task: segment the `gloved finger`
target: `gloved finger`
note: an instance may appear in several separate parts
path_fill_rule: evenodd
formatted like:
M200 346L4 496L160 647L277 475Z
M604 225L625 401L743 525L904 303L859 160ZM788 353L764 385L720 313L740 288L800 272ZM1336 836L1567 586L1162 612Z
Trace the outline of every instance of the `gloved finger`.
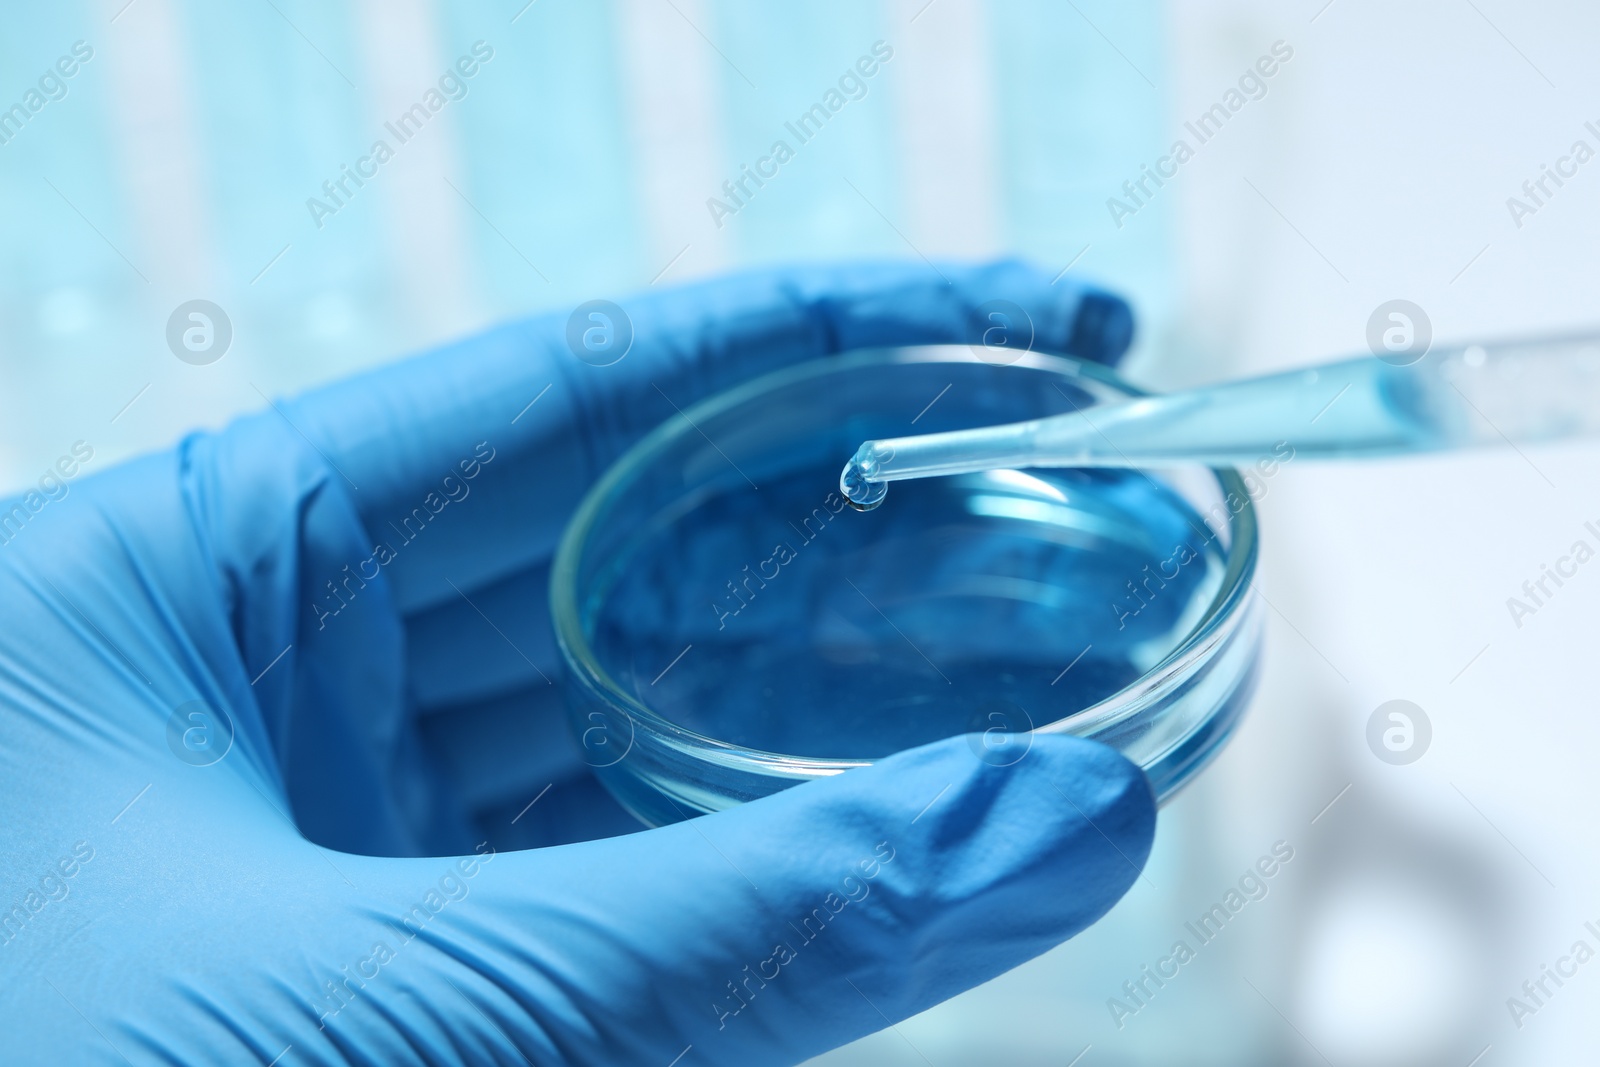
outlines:
M1122 300L1008 261L985 266L861 265L764 271L633 297L622 310L632 343L600 353L612 364L598 367L576 354L583 346L568 340L569 313L561 312L519 323L279 404L282 416L311 441L340 475L333 487L348 492L369 533L390 543L397 558L385 568L402 611L444 602L548 555L581 493L625 447L678 410L735 382L784 365L850 348L892 344L976 341L992 325L985 304L1000 299L1022 309L1035 347L1112 362L1131 339L1131 314Z
M1107 747L1074 738L1039 737L1022 760L1004 768L978 759L966 738L954 738L718 814L620 838L495 857L492 875L479 874L470 898L433 921L428 942L439 951L406 977L411 997L438 1004L464 997L472 1008L456 1013L449 1038L458 1055L487 1062L669 1063L689 1050L696 1064L795 1063L910 1016L1046 951L1101 917L1129 889L1148 855L1155 822L1154 801L1142 772ZM327 1029L371 1054L405 1051L378 1011L341 1013ZM457 989L434 996L429 987L446 979ZM388 997L375 983L365 995Z

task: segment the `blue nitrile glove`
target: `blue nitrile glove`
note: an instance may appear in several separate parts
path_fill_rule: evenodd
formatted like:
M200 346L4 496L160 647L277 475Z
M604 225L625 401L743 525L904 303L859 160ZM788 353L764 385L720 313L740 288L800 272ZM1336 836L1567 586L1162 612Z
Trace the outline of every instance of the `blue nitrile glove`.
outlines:
M627 305L636 337L620 363L594 367L568 350L566 313L516 325L302 397L101 475L63 462L61 475L0 513L0 909L0 1058L8 1063L727 1064L793 1063L907 1017L1047 950L1103 915L1137 877L1153 836L1154 804L1142 773L1110 749L1079 740L1041 737L1014 767L989 766L957 738L709 817L637 833L597 790L566 731L544 589L550 552L580 493L628 444L688 402L785 363L866 345L974 339L976 306L999 297L1029 309L1040 346L1111 360L1126 348L1131 324L1122 302L1008 263L978 268L870 266L763 273L638 297Z

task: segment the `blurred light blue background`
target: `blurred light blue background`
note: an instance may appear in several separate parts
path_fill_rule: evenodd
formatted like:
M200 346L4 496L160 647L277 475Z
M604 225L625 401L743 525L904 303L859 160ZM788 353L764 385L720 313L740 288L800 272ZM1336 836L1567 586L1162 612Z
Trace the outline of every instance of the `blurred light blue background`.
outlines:
M998 9L909 5L836 2L806 6L704 0L439 4L412 0L331 5L279 0L207 5L166 0L108 0L103 4L63 4L13 17L0 47L0 100L16 99L78 39L95 54L0 152L3 341L6 394L31 398L8 412L0 453L6 489L52 458L57 438L86 437L106 459L166 443L195 424L214 425L276 393L300 389L503 320L755 264L853 257L1028 255L1055 272L1098 238L1079 263L1163 309L1170 289L1165 226L1155 221L1106 240L1103 192L1158 145L1163 98L1069 8L1039 0ZM225 361L199 371L172 360L163 340L167 314L194 297L219 303L232 319L236 337ZM865 89L805 145L785 130L880 40L893 52ZM1151 6L1100 4L1093 17L1152 78L1165 67ZM477 43L493 57L404 145L388 129ZM716 224L705 203L782 138L797 154L743 209ZM335 213L315 219L308 205L382 137L395 152ZM109 420L147 383L152 389L110 427Z
M291 393L503 320L757 264L856 257L1028 257L1052 273L1068 266L1130 295L1142 322L1131 374L1161 389L1361 350L1368 315L1393 297L1419 302L1442 340L1591 325L1600 169L1586 168L1519 228L1504 204L1600 117L1600 76L1590 56L1600 14L1576 3L1193 0L1186 2L891 0L790 4L744 0L234 1L111 0L11 9L0 42L0 108L10 107L81 40L94 55L0 147L0 489L20 489L80 438L96 449L93 470ZM1287 465L1262 503L1266 550L1259 590L1271 606L1266 677L1245 728L1216 765L1165 811L1151 868L1109 918L1072 943L970 994L819 1061L830 1064L1545 1064L1581 1062L1600 1038L1600 964L1583 970L1517 1027L1505 1003L1600 920L1600 874L1589 817L1600 797L1590 671L1600 580L1582 577L1519 629L1503 604L1600 514L1594 448L1574 447L1344 468ZM1269 887L1120 1029L1106 1006L1280 840L1295 850ZM717 226L705 206L880 39L894 56L744 207ZM1294 56L1120 228L1106 206L1135 178L1281 40ZM199 368L174 359L163 336L173 308L198 297L223 306L235 332L225 359ZM1434 724L1430 751L1408 767L1379 762L1364 741L1372 709L1394 697L1418 702ZM403 146L386 130L480 40L494 54ZM396 153L319 228L305 203L382 136Z

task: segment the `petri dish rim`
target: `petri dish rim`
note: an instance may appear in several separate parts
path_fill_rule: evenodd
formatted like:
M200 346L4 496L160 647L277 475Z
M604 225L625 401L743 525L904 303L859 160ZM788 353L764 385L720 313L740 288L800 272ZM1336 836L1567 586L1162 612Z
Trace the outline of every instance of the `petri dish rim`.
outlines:
M807 361L753 378L696 403L649 432L620 456L584 496L561 538L551 569L549 601L555 636L565 662L583 685L628 717L635 745L641 727L657 741L697 760L743 770L757 770L799 780L832 775L873 763L871 759L800 757L732 744L687 728L658 715L611 678L596 660L583 628L578 575L590 531L600 522L622 486L647 471L659 453L703 424L764 394L817 377L868 365L888 363L972 362L972 349L961 345L923 345L859 349ZM1127 685L1098 702L1069 715L1034 727L1033 733L1089 736L1126 720L1181 683L1244 621L1243 601L1251 589L1258 556L1259 528L1253 502L1243 478L1232 468L1210 468L1226 499L1241 500L1241 510L1231 513L1225 567L1219 587L1196 624L1160 661ZM1006 366L1039 370L1064 378L1083 379L1128 398L1151 395L1117 376L1109 367L1068 356L1032 351Z

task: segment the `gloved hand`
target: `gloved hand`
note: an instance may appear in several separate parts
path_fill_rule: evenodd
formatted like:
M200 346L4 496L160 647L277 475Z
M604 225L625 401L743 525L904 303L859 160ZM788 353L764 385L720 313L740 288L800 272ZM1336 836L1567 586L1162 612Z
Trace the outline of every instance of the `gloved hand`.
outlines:
M630 442L692 400L786 363L863 345L974 340L988 324L973 309L998 297L1029 309L1039 346L1111 361L1126 348L1131 325L1125 305L1012 263L973 269L873 266L764 273L639 297L627 305L636 337L620 363L594 367L568 351L565 313L520 324L288 401L157 454L0 505L0 1057L9 1063L400 1063L751 1064L796 1062L905 1018L1045 951L1100 917L1137 877L1153 836L1154 804L1142 773L1110 749L1076 739L1040 738L1016 766L992 767L955 738L712 816L640 833L595 786L565 726L544 590L550 552L582 491Z

